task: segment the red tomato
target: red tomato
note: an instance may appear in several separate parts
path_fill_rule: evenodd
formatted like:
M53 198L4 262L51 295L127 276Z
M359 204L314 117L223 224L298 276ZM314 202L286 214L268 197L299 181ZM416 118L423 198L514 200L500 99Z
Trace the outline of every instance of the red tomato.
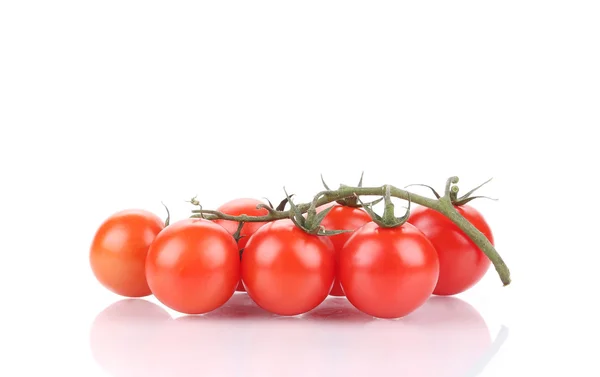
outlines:
M150 248L146 263L146 276L151 290L158 300L167 306L177 311L188 314L199 314L209 312L223 305L233 294L240 278L240 263L237 245L229 233L222 227L210 221L202 219L186 219L166 227L156 238Z
M332 210L325 217L321 224L328 230L355 230L367 223L371 221L370 217L363 209L340 205L334 205ZM329 237L333 244L336 254L336 260L345 243L353 233L348 232L335 235ZM336 278L333 287L329 295L338 296L344 296L344 293L340 285L337 276Z
M164 227L164 221L154 214L143 210L132 210L119 211L112 215L101 224L94 237L90 248L89 259L92 270L95 276L101 284L113 292L123 296L132 297L138 297L149 296L151 292L146 280L145 271L145 261L150 246L157 235Z
M383 228L371 221L354 232L345 245L339 256L338 277L349 301L357 308L367 314L381 318L396 318L405 316L421 306L430 296L438 279L439 263L435 249L425 235L412 225L407 223L393 228Z
M250 239L244 251L242 261L242 280L249 295L259 306L273 313L281 315L297 315L309 311L317 306L326 298L332 287L335 275L335 259L333 246L329 238L309 234L294 225L291 220L285 219L269 223L260 228Z
M243 198L232 200L220 206L217 210L226 214L236 216L242 215L257 216L267 215L268 211L265 208L257 209L257 205L265 203L255 199ZM250 236L256 232L262 225L266 224L266 222L248 222L243 225L240 235L242 236L238 241L238 247L240 250L244 248ZM232 235L236 233L238 226L238 222L219 219L215 220L215 222L222 226ZM236 289L238 291L245 291L244 287L241 281L240 281Z
M429 239L437 250L440 262L440 273L436 287L433 293L437 295L452 295L460 293L475 285L486 273L491 263L486 255L453 222L437 211L424 207L418 207L412 211L408 221L422 231ZM487 237L493 245L493 236L490 228L481 214L470 205L455 206L459 213L470 222Z

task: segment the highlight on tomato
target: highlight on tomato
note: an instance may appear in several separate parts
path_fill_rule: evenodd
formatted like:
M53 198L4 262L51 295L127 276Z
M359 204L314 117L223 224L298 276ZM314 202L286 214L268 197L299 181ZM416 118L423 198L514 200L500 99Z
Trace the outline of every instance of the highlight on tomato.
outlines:
M96 278L104 287L117 294L128 297L142 297L150 295L151 291L148 285L145 273L145 263L149 248L154 239L164 227L164 222L156 215L148 211L136 209L131 209L118 212L112 215L104 221L94 235L89 254L89 260L91 268Z
M259 306L268 311L280 315L292 316L304 313L313 309L323 302L331 290L335 275L335 258L333 245L327 237L311 234L297 225L291 219L284 219L269 223L260 228L249 240L243 253L242 262L242 280L245 288L249 295Z
M454 295L465 291L472 287L484 277L491 263L489 259L477 245L449 219L441 213L426 207L419 207L411 213L408 221L424 233L436 249L440 263L439 279L433 292L436 295ZM490 242L494 244L492 231L481 213L471 206L465 205L455 205L456 210L466 219L485 235Z
M237 244L231 235L221 226L205 219L184 219L168 226L156 237L149 250L146 262L146 273L148 284L155 297L165 305L179 312L189 314L200 314L209 312L223 305L233 294L240 279L240 260Z

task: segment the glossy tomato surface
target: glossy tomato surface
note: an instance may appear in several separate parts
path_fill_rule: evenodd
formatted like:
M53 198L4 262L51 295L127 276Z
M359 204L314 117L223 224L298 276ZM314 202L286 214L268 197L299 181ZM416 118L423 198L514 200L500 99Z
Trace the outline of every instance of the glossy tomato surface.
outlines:
M209 312L221 306L232 296L239 281L240 267L239 253L235 241L224 228L210 221L202 219L186 219L168 226L156 238L150 248L146 263L146 273L149 287L158 300L167 306L182 313L191 314L200 314Z
M486 273L491 263L489 259L452 221L437 211L424 207L418 207L412 211L408 221L422 231L429 239L436 249L440 262L440 273L436 287L433 293L437 295L453 295L463 292L475 285ZM473 207L465 205L455 207L459 213L470 222L487 237L493 245L493 236L489 226L481 214Z
M406 223L398 227L390 228L382 228L371 222L356 230L346 243L339 256L338 277L348 300L357 308L367 314L381 318L398 318L407 315L422 305L430 296L438 279L439 263L436 251L430 241L413 225Z
M105 287L117 294L128 297L143 297L151 294L145 275L145 264L148 251L151 244L164 226L164 221L154 214L143 210L130 209L118 212L112 215L101 224L94 237L90 248L89 259L92 270L98 281Z
M260 228L250 239L244 251L242 259L242 280L246 290L250 296L259 306L273 313L281 315L296 315L304 313L318 306L328 295L332 287L335 274L335 259L333 245L328 238L309 234L294 225L290 219L284 219L267 224Z
M355 230L371 221L370 217L363 209L336 204L325 217L321 224L328 230ZM336 255L336 260L345 243L353 233L349 232L335 235L329 237L334 247ZM338 278L336 277L333 287L330 293L333 296L344 296L344 293L340 285Z
M268 211L265 208L257 209L257 205L265 203L258 200L249 198L240 198L229 201L217 208L218 211L230 215L237 216L241 215L258 216L268 215ZM241 236L237 243L240 250L246 246L250 236L256 232L266 222L246 222L243 226L240 234ZM225 228L231 235L235 234L238 228L238 222L219 219L214 221ZM242 282L240 281L236 290L239 291L245 291Z

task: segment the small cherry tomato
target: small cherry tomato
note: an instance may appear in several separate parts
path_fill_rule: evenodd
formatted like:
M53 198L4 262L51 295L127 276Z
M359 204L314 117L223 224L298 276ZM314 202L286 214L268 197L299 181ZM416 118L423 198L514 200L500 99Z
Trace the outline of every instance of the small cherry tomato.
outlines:
M327 230L355 230L371 221L370 217L363 209L336 204L333 207L321 223ZM337 259L345 243L353 233L349 232L335 235L329 237L334 247ZM333 287L330 293L333 296L344 296L344 293L340 285L338 278L336 277Z
M98 281L105 287L117 294L128 297L143 297L152 294L146 280L145 265L147 254L150 246L159 232L164 228L164 222L156 215L147 211L131 209L117 212L104 221L95 234L90 248L89 259L92 270Z
M486 273L491 263L489 259L469 237L464 234L452 221L437 211L424 207L419 207L412 211L408 221L422 231L432 243L437 251L440 262L440 271L438 281L433 293L437 295L454 295L465 291L475 285ZM494 243L492 232L489 226L481 214L475 209L468 205L455 206L456 210L486 236L490 243Z
M346 243L339 256L338 277L348 300L357 308L367 314L381 318L396 318L405 316L421 306L430 296L436 284L439 272L439 263L436 251L430 241L416 227L407 223L391 228L383 228L373 222L369 222L354 232Z
M258 200L247 198L241 198L232 200L218 207L217 210L225 214L236 216L242 215L257 216L267 215L268 211L265 208L257 209L257 205L265 203ZM249 237L253 234L262 226L267 222L246 222L243 226L240 235L241 237L237 243L240 250L244 248L248 241ZM214 220L214 221L225 228L231 235L235 234L238 228L238 222L220 219ZM239 291L245 291L242 282L240 281L236 290Z
M335 258L333 246L330 240L326 237L309 234L299 228L289 219L285 219L269 223L260 228L249 240L243 253L242 262L242 280L246 290L252 299L265 310L281 315L296 315L304 313L316 307L326 298L332 287L335 275Z
M233 294L240 278L240 263L238 250L235 241L225 229L209 220L199 219L185 219L166 227L156 238L150 248L146 263L146 275L150 289L157 299L167 306L182 313L191 314L200 314L212 311L225 303Z

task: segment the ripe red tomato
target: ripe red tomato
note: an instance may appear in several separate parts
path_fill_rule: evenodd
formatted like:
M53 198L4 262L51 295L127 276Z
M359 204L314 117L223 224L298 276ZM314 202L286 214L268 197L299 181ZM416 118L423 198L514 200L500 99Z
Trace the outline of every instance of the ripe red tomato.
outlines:
M425 235L412 225L407 223L393 228L383 228L371 221L355 231L346 243L339 256L338 277L348 300L357 308L367 314L381 318L397 318L407 315L422 305L430 296L438 279L439 263L436 251Z
M218 211L230 215L237 216L241 215L258 216L268 215L268 211L265 208L257 209L257 205L265 203L258 200L249 198L240 198L229 201L217 208ZM242 236L238 241L238 247L240 250L245 247L251 235L255 233L258 229L267 222L248 222L243 225L240 235ZM222 226L232 235L236 233L238 226L238 222L219 219L215 220L215 222ZM245 291L241 279L236 289L238 291Z
M240 278L240 263L237 245L229 233L222 227L210 221L202 219L186 219L166 227L156 238L150 248L146 263L146 275L150 289L157 299L167 306L177 311L188 314L202 314L213 310L224 304L233 294Z
M149 296L151 292L146 280L145 269L146 257L150 246L159 232L164 228L164 222L158 216L147 211L131 209L117 212L104 221L96 232L90 248L89 259L92 270L95 276L101 284L113 292L126 297L138 297Z
M422 231L429 239L436 249L440 262L440 273L436 287L433 293L437 295L452 295L460 293L472 287L485 275L491 263L489 259L470 238L463 233L452 221L437 211L424 207L419 207L412 211L408 221ZM475 209L469 205L455 206L459 213L470 222L487 237L493 245L493 236L490 228L481 214Z
M355 230L367 223L371 221L370 217L363 209L340 205L334 205L332 210L327 214L321 224L328 230ZM335 235L329 237L334 247L337 259L345 243L353 233L348 232ZM338 277L336 277L333 287L330 293L333 296L344 296L344 293L340 285Z
M242 261L242 280L249 295L262 308L276 314L283 315L297 315L309 311L317 306L326 298L332 287L335 275L335 259L333 245L327 237L312 235L295 226L291 220L285 219L269 223L260 228L250 239L244 251Z

